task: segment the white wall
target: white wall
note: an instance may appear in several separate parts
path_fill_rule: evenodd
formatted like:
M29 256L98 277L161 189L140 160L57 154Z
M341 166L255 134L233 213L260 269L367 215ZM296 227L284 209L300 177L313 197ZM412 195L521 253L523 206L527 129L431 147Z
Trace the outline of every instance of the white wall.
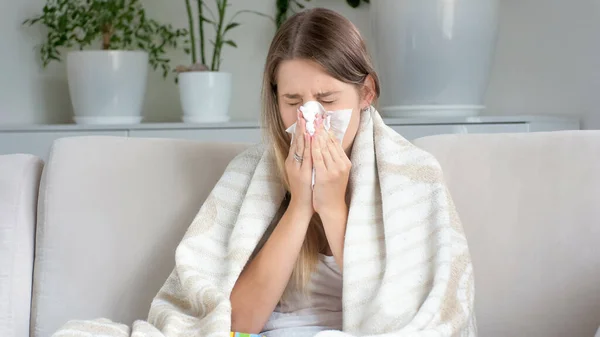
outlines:
M501 0L500 30L496 55L486 101L488 108L487 114L568 114L582 117L584 127L600 129L600 25L600 0ZM53 64L49 69L41 70L32 46L38 43L42 33L40 29L19 26L24 18L38 13L45 0L3 0L0 6L0 123L61 123L70 121L71 109L63 64ZM228 48L224 52L223 70L233 72L235 79L231 115L236 119L256 119L259 113L261 76L267 49L274 32L274 25L263 18L248 15L239 18L244 25L231 33L231 38L238 43L239 49ZM150 74L144 111L148 121L177 121L181 113L177 89L172 79L163 80L158 72ZM184 1L145 0L148 12L153 17L180 27L186 27ZM313 0L310 5L322 5L339 11L355 22L369 43L370 34L368 6L357 10L348 7L343 0ZM275 0L234 0L232 10L249 8L273 15ZM175 64L189 62L189 57L181 52L175 52L170 55Z
M70 122L72 111L70 104L64 64L53 63L48 69L41 69L34 46L43 38L42 28L25 28L20 25L23 19L39 13L45 0L21 0L17 1L1 0L0 5L0 40L2 44L0 51L0 123L61 123ZM275 24L267 19L249 14L245 14L238 17L243 25L232 31L229 37L238 43L238 48L224 47L222 70L232 72L235 77L231 110L232 117L236 119L258 119L260 104L260 91L262 72L269 44L275 32ZM167 121L179 121L181 110L177 88L172 78L164 80L159 72L151 72L149 78L144 113L147 121L154 122ZM144 0L149 15L164 22L172 22L176 27L187 28L187 23L184 1ZM368 6L355 11L339 0L318 0L319 4L338 10L354 21L360 29L368 30ZM275 8L275 0L232 0L231 13L239 9L252 9L274 16ZM169 53L174 65L191 63L190 57L179 51Z
M585 129L600 129L600 0L501 0L500 30L494 65L486 99L488 109L487 114L545 114L554 115L569 114L581 117Z
M68 90L64 75L64 66L55 64L51 65L47 71L41 70L37 58L32 49L38 42L42 34L39 29L24 30L21 26L21 22L27 17L40 12L45 0L24 0L18 1L2 0L0 4L0 123L64 122L69 120L70 112L70 103L68 99Z

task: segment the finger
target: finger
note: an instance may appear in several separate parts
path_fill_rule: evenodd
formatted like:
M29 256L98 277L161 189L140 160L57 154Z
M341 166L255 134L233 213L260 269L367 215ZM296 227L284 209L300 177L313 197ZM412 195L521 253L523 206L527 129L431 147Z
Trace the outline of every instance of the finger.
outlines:
M295 145L295 152L298 156L302 156L305 146L304 135L305 125L302 123L306 121L301 117L301 113L299 112L298 111L297 119L295 137L298 140Z
M335 139L329 138L328 138L326 142L327 147L332 158L334 162L341 162L343 159L338 149L339 147Z
M329 136L326 130L325 130L320 122L318 133L318 138L319 146L321 149L323 160L328 171L335 169L335 160L330 152L329 145L328 147Z
M326 168L323 157L321 148L319 145L318 139L318 135L316 133L314 138L313 136L312 142L311 151L313 165L318 174L323 174L326 172Z
M304 136L304 147L303 158L302 169L306 171L312 171L313 166L312 162L311 149L311 138L309 134L305 132L303 136Z
M339 160L338 162L341 163L345 163L346 167L345 168L347 169L351 167L351 161L343 147L343 145L342 141L334 137L334 139L332 139L332 143L331 143L336 151L337 151Z
M299 132L303 134L306 130L306 121L303 116L301 112L299 110L298 112L297 118L298 122L298 125L300 129Z
M328 132L327 143L330 153L335 162L341 161L344 159L345 155L342 147L340 143L334 134L330 129Z
M288 153L288 160L293 158L293 153L295 152L297 140L299 138L295 135L297 134L295 132L292 136L292 139Z

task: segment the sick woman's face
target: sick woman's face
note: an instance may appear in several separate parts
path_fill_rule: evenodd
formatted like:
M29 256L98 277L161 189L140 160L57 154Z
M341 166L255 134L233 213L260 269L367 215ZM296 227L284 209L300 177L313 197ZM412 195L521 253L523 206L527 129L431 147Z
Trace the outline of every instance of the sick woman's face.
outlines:
M349 126L344 137L342 144L347 153L350 148L358 130L361 109L370 105L355 85L342 82L329 75L322 66L311 60L295 59L282 62L279 66L276 76L278 105L282 119L286 128L297 122L298 108L308 101L318 101L328 111L352 109L353 111Z

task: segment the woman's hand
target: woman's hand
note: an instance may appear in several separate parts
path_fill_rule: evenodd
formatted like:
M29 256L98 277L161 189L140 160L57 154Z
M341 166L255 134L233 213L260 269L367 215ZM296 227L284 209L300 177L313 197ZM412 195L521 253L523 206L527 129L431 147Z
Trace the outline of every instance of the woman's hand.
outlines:
M310 136L306 131L306 122L299 111L298 114L296 128L295 132L288 156L285 163L286 170L288 178L291 197L290 207L302 213L309 213L310 217L314 212L312 205L313 200L312 181L312 170L313 166L311 154L311 146L312 140Z
M351 163L342 147L341 143L330 133L324 129L322 118L317 119L316 132L312 141L312 157L314 166L316 170L315 184L312 201L314 210L323 218L343 216L339 213L347 213L347 207L345 199L346 191L351 167Z
M313 194L313 207L321 219L330 249L339 267L343 270L343 262L344 240L348 215L348 208L345 197L351 167L351 163L340 143L335 137L325 130L321 119L319 119L312 145L312 154L314 166L316 170L315 184Z

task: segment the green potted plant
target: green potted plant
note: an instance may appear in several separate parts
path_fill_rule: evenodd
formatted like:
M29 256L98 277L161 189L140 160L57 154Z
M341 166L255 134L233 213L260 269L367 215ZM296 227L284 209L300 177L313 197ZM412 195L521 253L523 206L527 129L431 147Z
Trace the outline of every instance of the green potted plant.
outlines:
M175 29L170 25L163 25L152 19L148 18L140 0L47 0L41 14L24 21L24 25L43 25L47 31L46 40L40 45L40 57L44 68L53 61L62 61L63 51L67 51L67 74L70 94L74 112L74 118L77 123L92 124L139 123L142 119L142 109L149 63L154 69L161 69L165 78L170 72L169 60L166 56L166 48L176 48L178 44L188 33L186 29Z
M231 1L225 0L214 0L215 10L211 9L203 0L196 0L194 6L190 0L185 0L189 29L189 46L185 48L186 53L191 54L191 66L177 66L180 97L183 113L183 121L187 123L197 123L224 122L229 120L229 108L231 97L232 74L221 70L222 54L224 46L237 48L237 44L227 37L230 32L241 24L236 21L237 16L243 13L252 13L262 16L269 17L259 12L247 10L238 11L227 19L227 11ZM215 34L212 38L207 39L205 25L213 25ZM212 54L207 55L207 40L212 46Z

